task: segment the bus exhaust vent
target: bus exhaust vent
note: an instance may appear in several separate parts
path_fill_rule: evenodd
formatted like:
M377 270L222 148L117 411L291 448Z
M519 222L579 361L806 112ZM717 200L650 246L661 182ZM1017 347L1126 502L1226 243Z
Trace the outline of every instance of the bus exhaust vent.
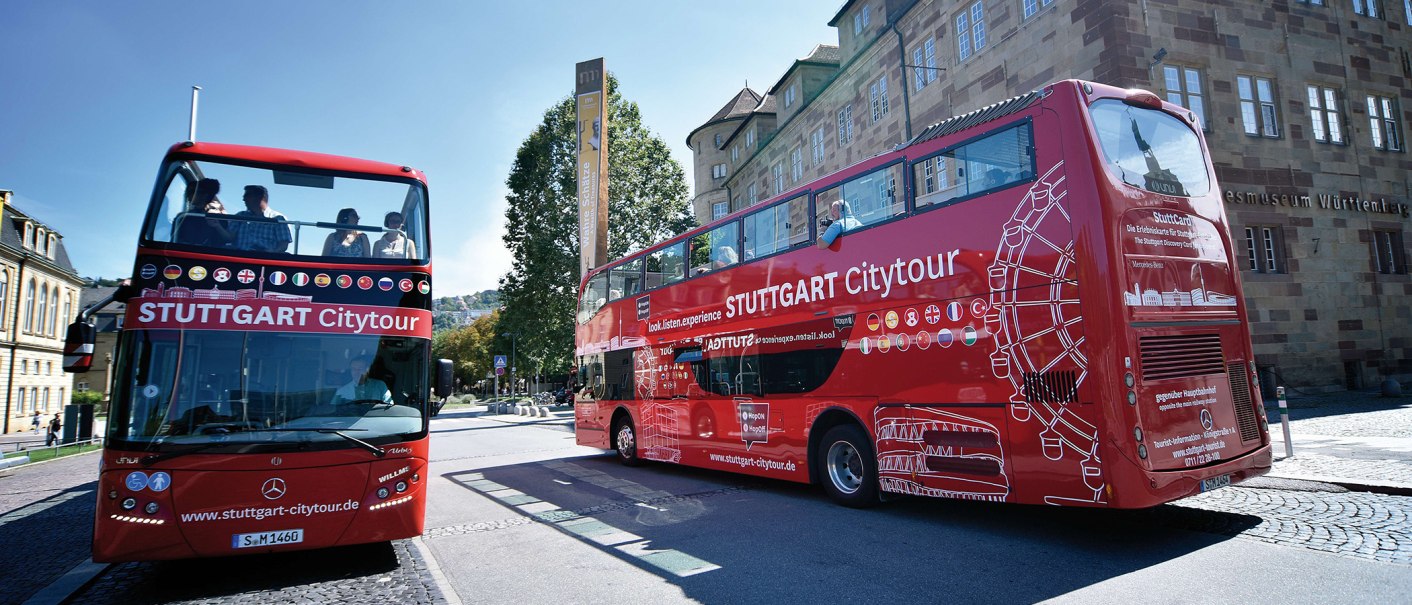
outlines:
M1245 362L1236 362L1228 366L1228 373L1230 385L1242 442L1249 442L1259 439L1260 435L1259 425L1251 393Z
M1023 395L1028 402L1035 403L1050 403L1061 404L1072 403L1077 400L1077 372L1072 370L1037 373L1028 372L1022 373L1023 383Z
M1148 336L1141 337L1139 342L1142 377L1145 381L1190 377L1226 373L1219 334L1203 334L1198 335Z

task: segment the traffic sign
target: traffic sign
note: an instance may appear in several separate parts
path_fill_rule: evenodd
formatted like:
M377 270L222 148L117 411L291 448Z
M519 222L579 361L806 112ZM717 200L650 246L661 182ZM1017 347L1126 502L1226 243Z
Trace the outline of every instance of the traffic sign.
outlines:
M503 355L495 355L494 358L494 367L498 369L503 369L508 366L507 360L507 356Z

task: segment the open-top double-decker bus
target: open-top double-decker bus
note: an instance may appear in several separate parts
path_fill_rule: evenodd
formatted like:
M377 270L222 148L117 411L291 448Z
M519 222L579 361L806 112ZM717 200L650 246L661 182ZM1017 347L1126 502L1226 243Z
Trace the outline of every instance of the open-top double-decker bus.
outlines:
M211 143L182 143L169 148L161 166L140 237L132 279L114 295L127 305L114 361L111 410L107 422L93 544L94 561L151 560L275 551L383 541L419 535L423 527L431 381L450 377L443 364L430 364L431 312L428 194L424 174L408 167L314 153ZM83 372L92 361L87 309L69 331L67 370Z

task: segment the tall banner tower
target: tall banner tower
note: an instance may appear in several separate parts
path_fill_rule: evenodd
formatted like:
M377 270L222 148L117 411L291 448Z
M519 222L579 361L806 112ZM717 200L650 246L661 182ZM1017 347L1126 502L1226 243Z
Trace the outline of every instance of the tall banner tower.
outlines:
M580 232L580 276L584 276L591 269L607 263L608 205L608 142L607 135L608 121L606 79L603 57L576 64L577 167L577 192Z

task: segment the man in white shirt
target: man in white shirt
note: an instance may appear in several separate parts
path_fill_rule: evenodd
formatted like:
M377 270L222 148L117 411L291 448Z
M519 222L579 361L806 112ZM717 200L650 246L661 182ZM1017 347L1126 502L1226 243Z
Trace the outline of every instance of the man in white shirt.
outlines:
M379 401L386 403L392 403L391 394L386 384L381 380L367 376L371 361L365 357L356 357L350 361L349 369L352 380L337 389L332 400L333 405L357 402L368 403Z

